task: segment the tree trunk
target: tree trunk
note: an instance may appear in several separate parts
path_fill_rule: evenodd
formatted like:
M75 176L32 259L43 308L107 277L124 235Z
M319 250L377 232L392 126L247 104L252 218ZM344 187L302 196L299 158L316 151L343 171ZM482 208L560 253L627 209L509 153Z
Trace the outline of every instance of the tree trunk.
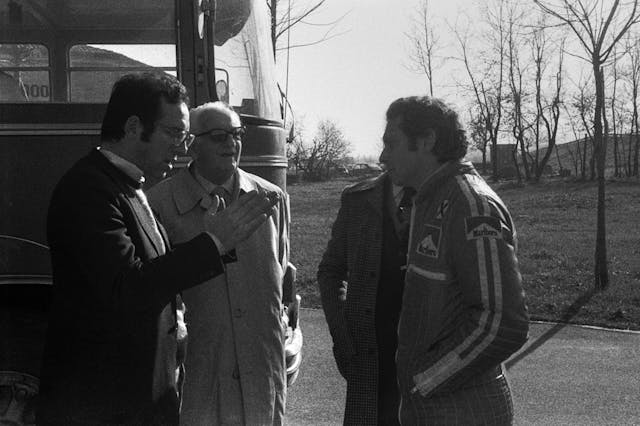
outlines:
M512 159L514 166L516 170L517 180L518 184L522 184L522 175L518 162L518 145L517 143L511 153L512 155Z
M482 151L482 164L483 174L486 175L487 171L487 167L486 148L486 144L484 148Z
M636 144L635 149L633 155L633 176L638 177L638 159L640 151L640 133L638 133L638 129L636 127L636 138L635 136ZM631 141L628 142L631 143ZM631 147L628 148L631 149Z
M595 290L600 291L605 289L609 286L609 281L607 261L606 238L605 201L605 175L606 153L606 133L603 138L603 127L604 93L604 74L599 62L594 57L594 73L596 84L596 101L594 123L594 139L597 150L598 182L597 221L595 257ZM605 133L608 130L605 119Z
M591 143L590 138L588 138L585 134L583 149L582 153L581 170L581 174L582 180L586 180L586 169L587 163L586 165L587 159L588 143Z
M597 174L597 159L598 157L602 139L602 124L600 121L600 139L594 136L592 143L591 156L589 160L589 181L595 181ZM601 115L602 111L599 111L598 114L601 117L598 119L602 120Z

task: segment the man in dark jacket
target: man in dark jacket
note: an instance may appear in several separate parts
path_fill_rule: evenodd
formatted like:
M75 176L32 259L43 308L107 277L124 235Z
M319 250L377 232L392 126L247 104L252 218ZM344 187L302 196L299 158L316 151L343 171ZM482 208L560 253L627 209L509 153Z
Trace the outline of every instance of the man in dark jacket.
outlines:
M103 122L100 147L76 163L61 180L54 191L49 209L47 229L53 265L54 295L41 375L40 402L37 423L41 425L177 425L180 401L179 387L181 358L185 355L179 341L185 337L184 325L180 322L180 291L201 283L223 272L226 253L251 234L267 217L275 201L265 194L253 192L216 215L217 199L205 219L206 231L181 245L172 248L161 225L153 217L142 188L145 178L160 179L169 171L176 154L184 151L193 138L190 134L186 90L174 77L143 74L125 76L115 84Z

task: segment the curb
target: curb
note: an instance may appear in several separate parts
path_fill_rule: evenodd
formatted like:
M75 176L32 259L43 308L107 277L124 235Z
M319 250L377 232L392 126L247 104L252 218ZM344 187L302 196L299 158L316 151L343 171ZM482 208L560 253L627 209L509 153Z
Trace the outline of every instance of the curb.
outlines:
M595 326L580 324L569 323L563 322L558 322L535 320L531 320L530 324L556 325L566 326L570 326L580 328L593 330L600 331L614 332L626 334L631 334L640 335L640 331L635 330L623 329L610 328Z
M622 329L610 328L595 326L562 322L557 322L537 320L531 320L529 324L534 324L549 325L556 326L554 325L568 326L599 331L614 332L619 333L636 335L640 335L640 331L636 330ZM322 308L317 308L301 307L300 310L317 311L322 311Z

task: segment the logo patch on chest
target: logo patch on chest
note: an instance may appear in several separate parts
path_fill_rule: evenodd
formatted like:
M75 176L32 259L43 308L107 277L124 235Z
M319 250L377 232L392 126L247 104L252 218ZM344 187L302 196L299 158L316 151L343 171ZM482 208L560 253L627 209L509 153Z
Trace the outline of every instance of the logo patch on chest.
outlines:
M425 256L433 258L437 258L439 254L440 242L442 233L441 228L431 225L425 225L422 234L422 238L419 242L416 249L417 253Z
M501 224L498 218L487 216L475 216L465 218L465 228L467 240L474 240L484 238L502 239Z

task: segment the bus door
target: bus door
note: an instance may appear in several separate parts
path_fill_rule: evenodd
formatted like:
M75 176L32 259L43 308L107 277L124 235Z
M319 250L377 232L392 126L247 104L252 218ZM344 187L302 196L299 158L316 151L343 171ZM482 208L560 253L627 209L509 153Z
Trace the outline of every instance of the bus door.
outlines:
M286 189L286 176L287 160L285 150L286 135L283 120L283 105L278 85L270 34L270 17L266 2L262 0L222 0L214 1L197 0L193 63L195 80L193 90L195 103L200 104L212 100L222 100L230 104L241 116L243 123L247 128L240 165L243 169L261 176Z

